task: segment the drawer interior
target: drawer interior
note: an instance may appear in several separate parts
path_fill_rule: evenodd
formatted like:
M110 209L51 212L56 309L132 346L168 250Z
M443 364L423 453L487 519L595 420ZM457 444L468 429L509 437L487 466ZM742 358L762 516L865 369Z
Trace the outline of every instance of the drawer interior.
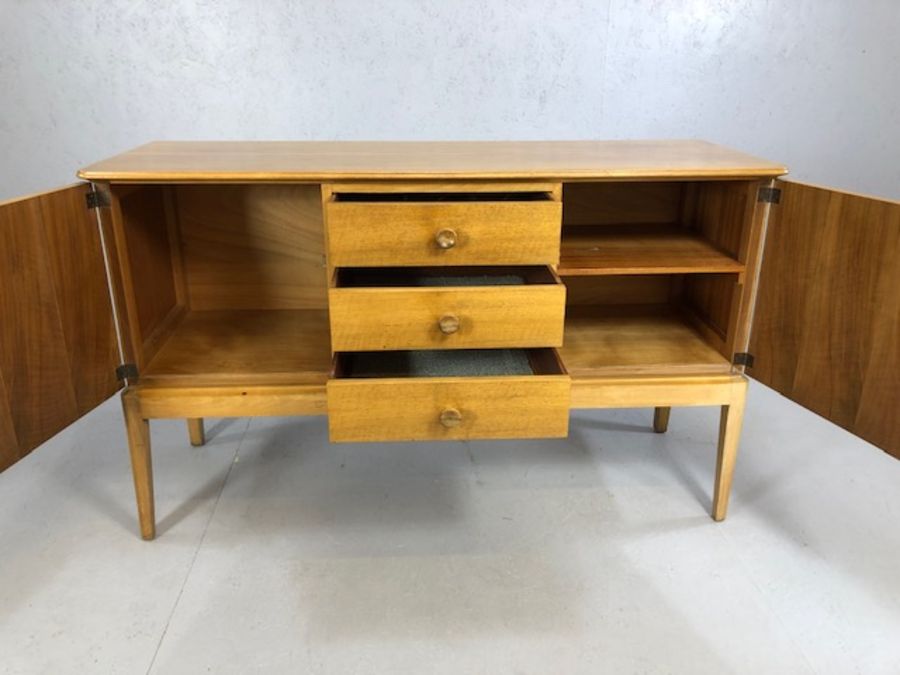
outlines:
M342 353L335 356L334 379L461 377L565 375L566 371L554 349L542 348L538 349L477 349L455 350L411 350L403 351Z
M509 267L440 267L342 268L335 271L335 286L341 288L385 287L407 288L424 287L463 287L541 285L556 285L561 283L551 268L544 266L511 266Z
M514 202L541 201L553 201L553 196L550 191L537 191L505 192L498 191L490 192L405 192L384 193L364 192L335 192L333 199L338 202L362 202L366 203L381 202L410 202L419 203L442 202L478 202L489 201L493 202L504 201Z

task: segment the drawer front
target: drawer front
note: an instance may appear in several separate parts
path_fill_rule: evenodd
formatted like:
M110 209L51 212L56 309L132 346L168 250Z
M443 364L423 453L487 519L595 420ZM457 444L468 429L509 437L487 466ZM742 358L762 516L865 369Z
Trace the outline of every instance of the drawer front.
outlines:
M565 437L568 432L571 381L567 375L535 376L465 377L408 379L404 378L330 380L327 385L328 414L330 439L334 442L432 440L494 439Z
M565 287L560 284L441 289L427 288L332 288L329 293L332 350L337 351L361 351L423 349L454 349L520 347L562 347L564 329Z
M549 200L525 202L399 203L360 203L333 201L325 204L329 262L334 267L421 266L519 264L557 264L559 259L562 202Z

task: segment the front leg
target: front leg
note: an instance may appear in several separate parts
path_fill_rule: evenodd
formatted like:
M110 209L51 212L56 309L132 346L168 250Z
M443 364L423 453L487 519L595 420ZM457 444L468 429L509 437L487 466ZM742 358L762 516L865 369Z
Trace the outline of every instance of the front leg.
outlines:
M745 380L735 387L735 391L731 403L721 407L719 438L714 489L712 516L715 521L723 521L726 515L737 454L746 400L747 382Z
M155 536L155 514L149 421L141 416L139 397L136 392L127 389L121 394L132 466L141 534L144 540L152 540Z

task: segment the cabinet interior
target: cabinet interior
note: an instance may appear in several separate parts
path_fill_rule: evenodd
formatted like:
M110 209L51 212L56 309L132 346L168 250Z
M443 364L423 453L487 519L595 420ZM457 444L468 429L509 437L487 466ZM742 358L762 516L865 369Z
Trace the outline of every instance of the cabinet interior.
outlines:
M176 381L194 384L214 383L283 382L324 384L331 370L321 197L319 185L275 184L249 184L241 185L113 186L118 200L131 273L130 298L131 343L142 380Z
M567 287L567 308L565 342L560 354L572 376L729 372L740 329L740 306L754 213L756 181L686 182L664 182L566 183L563 190L563 222L559 273Z
M142 378L198 384L268 382L325 383L332 369L327 307L327 279L321 193L318 185L282 184L112 186L119 214L117 235L126 243L122 267L131 349ZM741 294L755 203L755 181L565 183L559 272L567 289L566 343L559 353L572 377L649 373L728 372L739 329ZM396 285L429 283L410 280L405 270L337 271L347 285L367 285L369 276L390 273ZM525 268L496 268L504 274L524 275L525 283L546 283L546 272Z

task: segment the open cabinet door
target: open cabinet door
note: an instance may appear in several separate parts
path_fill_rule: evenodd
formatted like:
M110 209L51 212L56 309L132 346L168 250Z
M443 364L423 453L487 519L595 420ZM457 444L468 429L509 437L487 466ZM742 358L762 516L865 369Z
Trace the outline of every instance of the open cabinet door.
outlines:
M749 350L755 361L747 374L900 459L900 203L851 194L780 180L780 201L771 207Z
M0 471L9 466L113 394L119 387L114 371L118 363L118 348L110 303L96 212L88 207L85 196L92 190L87 183L0 204L0 386Z

